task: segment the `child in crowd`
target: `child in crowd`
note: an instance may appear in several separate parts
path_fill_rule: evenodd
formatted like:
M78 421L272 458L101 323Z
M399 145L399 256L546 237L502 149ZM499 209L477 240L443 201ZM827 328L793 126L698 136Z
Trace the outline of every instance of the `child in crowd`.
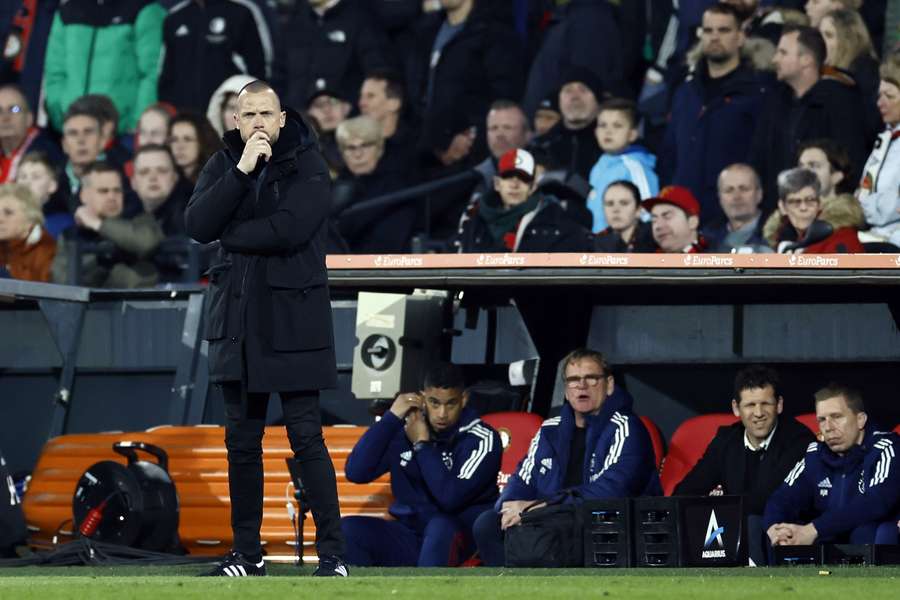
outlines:
M58 189L58 177L56 169L47 156L40 152L30 152L23 157L16 175L16 183L22 184L28 187L42 208L45 218L44 228L55 240L62 231L74 225L74 218L61 203L51 202L51 199Z
M606 189L612 182L623 180L633 182L640 191L642 200L654 196L659 192L658 178L655 172L656 158L641 146L633 144L639 138L637 106L630 100L614 98L603 103L598 114L595 135L603 153L590 172L590 182L592 189L588 201L588 207L593 215L593 232L600 232L608 226L604 213L603 200Z

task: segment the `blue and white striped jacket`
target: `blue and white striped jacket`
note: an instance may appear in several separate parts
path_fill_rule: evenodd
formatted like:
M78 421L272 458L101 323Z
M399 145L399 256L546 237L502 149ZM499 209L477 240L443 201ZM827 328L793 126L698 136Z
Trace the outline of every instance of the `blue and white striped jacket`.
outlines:
M434 442L415 452L404 430L404 422L388 410L379 422L372 425L356 444L345 464L345 474L348 480L357 483L369 483L390 470L392 492L395 499L389 510L390 514L413 529L421 531L437 513L456 515L475 505L490 506L498 496L497 476L501 463L503 449L499 433L482 421L473 409L464 407L457 425L439 434L432 432Z
M586 499L599 498L619 498L662 494L651 441L640 419L631 412L632 400L628 394L618 387L605 401L599 414L587 417L586 448L582 484L575 489ZM575 425L575 416L571 406L565 402L560 416L546 420L532 440L528 453L512 476L495 506L499 510L503 501L549 498L562 489Z
M805 455L789 473L783 484L776 490L767 502L763 520L765 529L776 523L813 523L818 533L819 541L829 541L848 533L860 525L892 520L896 521L900 512L900 463L895 456L900 450L900 436L890 432L875 431L875 427L867 426L863 442L841 456L833 453L823 441L810 444Z

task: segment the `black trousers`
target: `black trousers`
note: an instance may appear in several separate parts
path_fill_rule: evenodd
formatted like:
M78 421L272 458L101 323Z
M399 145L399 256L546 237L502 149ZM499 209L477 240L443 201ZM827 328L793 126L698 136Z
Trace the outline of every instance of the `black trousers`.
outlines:
M263 480L262 445L269 393L243 393L239 382L221 384L225 404L226 424L226 438L231 506L231 522L234 540L233 549L249 556L261 554L260 533L263 509ZM344 556L344 538L342 534L335 471L323 439L322 433L318 391L297 391L293 392L280 392L285 424L291 448L298 463L316 528L316 548L319 556L331 555L340 557Z

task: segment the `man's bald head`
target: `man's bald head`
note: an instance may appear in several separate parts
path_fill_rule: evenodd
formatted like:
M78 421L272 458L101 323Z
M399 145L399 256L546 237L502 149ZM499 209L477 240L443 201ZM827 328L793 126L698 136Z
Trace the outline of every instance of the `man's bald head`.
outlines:
M281 106L280 99L274 89L266 82L262 80L255 80L245 85L239 92L238 97L238 103L239 107L242 100L251 94L271 94L276 103L277 110L281 112Z

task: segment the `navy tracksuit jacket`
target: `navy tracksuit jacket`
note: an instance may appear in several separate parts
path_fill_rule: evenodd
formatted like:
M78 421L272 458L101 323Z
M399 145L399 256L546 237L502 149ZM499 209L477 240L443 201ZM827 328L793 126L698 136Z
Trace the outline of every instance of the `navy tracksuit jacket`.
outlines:
M432 435L435 442L415 452L404 431L404 422L389 411L360 438L347 460L345 470L347 479L356 483L368 483L390 470L392 491L395 499L389 510L390 514L407 526L421 533L431 518L438 513L455 515L472 506L481 504L489 506L498 496L497 478L503 450L499 434L480 419L476 411L467 407L463 411L456 426L447 431Z
M867 426L862 444L853 447L843 456L837 456L823 441L810 444L806 454L790 472L784 482L774 493L767 502L763 520L765 530L775 523L813 523L819 535L818 541L832 541L844 539L861 526L890 521L896 523L900 509L900 462L896 455L900 450L900 436L890 432L875 431L875 427ZM855 543L873 543L874 540L855 540Z

